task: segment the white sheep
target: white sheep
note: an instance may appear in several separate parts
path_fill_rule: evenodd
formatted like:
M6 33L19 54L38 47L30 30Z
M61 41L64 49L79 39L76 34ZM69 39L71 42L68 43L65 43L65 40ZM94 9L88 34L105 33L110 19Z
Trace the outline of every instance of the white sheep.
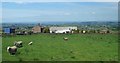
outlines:
M66 37L62 38L65 40L68 40L68 38Z
M32 41L28 43L28 45L32 45L33 42Z
M8 46L7 49L7 53L8 51L11 55L15 55L17 51L17 47L15 46L11 46L13 47Z
M83 31L84 35L86 32L87 31Z
M22 41L17 41L19 42L15 41L14 44L15 46L20 48L21 46L22 48Z

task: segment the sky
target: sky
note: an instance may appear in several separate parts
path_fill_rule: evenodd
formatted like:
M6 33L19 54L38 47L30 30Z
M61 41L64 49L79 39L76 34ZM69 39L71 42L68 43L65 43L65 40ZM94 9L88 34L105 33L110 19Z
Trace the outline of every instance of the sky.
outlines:
M14 22L21 23L21 22L25 23L23 22L59 22L57 21L66 22L72 22L76 21L74 22L90 21L118 21L118 3L116 2L3 2L2 5L2 17L1 16L0 18L2 18L2 21L4 23L9 22L7 23Z
M120 0L0 0L3 2L119 2Z

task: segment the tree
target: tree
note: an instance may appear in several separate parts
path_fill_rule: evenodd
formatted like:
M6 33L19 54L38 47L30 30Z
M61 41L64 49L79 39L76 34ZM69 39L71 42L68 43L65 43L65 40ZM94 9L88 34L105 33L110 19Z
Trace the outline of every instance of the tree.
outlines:
M89 33L96 33L96 31L94 30L90 30Z
M43 32L46 33L50 33L49 27L45 27Z
M75 30L76 29L71 30L74 32L72 33L79 33L79 29Z

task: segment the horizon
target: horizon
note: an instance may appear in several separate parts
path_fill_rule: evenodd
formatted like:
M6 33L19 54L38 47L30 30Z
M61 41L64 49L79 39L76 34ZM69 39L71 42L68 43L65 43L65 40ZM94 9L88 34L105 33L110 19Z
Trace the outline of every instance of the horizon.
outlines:
M46 2L33 3L27 2L23 3L7 2L3 2L2 5L2 12L3 10L2 15L3 13L2 19L2 23L26 23L33 22L31 23L36 22L34 23L43 22L60 22L58 21L65 22L80 22L85 21L83 22L98 21L116 21L117 23L118 19L118 15L116 14L118 14L117 10L118 12L118 8L117 4L119 3L113 2L55 2L57 3L49 2L50 3Z
M119 23L116 21L79 21L81 22L77 21L68 22L70 21L63 22L59 21L55 21L57 22L54 21L52 22L20 22L22 23L17 22L13 22L7 23L9 22L4 22L0 23L1 24L39 24L37 23L44 24L60 24L73 23L82 23L93 22L96 23L94 22L103 23L110 23L108 22Z

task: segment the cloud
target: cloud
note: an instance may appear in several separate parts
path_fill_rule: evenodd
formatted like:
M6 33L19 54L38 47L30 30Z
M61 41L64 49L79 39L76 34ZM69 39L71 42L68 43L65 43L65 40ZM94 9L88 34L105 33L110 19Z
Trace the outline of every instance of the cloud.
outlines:
M116 12L117 8L117 3L98 3L91 5L90 3L86 4L82 5L84 4L79 5L80 3L79 4L77 3L69 2L71 3L49 3L48 1L47 5L45 2L45 6L41 4L37 3L39 4L32 5L35 3L31 4L27 4L26 6L26 3L33 3L31 2L17 2L15 3L22 4L24 5L20 5L14 4L9 6L9 5L6 4L10 4L9 3L5 3L6 5L4 5L2 9L3 9L3 20L4 22L11 21L17 22L18 21L26 22L27 21L42 21L40 20L45 21L79 21L77 20L81 21L96 20L100 21L107 20L105 21L110 20L114 20L118 18L116 18L118 13Z
M20 4L24 4L29 2L18 1L14 3Z
M71 12L66 11L62 10L63 11L59 10L60 11L56 10L29 10L29 11L26 9L4 9L3 7L3 18L7 18L5 19L10 18L16 18L29 17L39 16L43 17L47 16L45 17L51 16L49 17L54 16L67 16L71 15Z

